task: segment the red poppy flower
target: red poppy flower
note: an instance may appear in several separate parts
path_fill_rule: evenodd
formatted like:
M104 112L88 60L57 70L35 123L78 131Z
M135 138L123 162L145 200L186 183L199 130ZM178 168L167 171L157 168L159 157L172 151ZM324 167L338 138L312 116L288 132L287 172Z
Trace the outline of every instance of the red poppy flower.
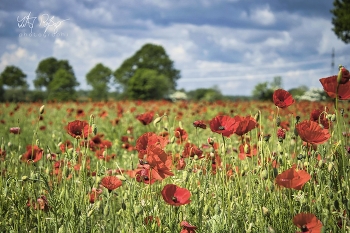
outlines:
M237 122L235 118L230 117L226 115L221 115L213 118L210 122L210 128L212 131L213 132L220 134L226 137L228 137L232 135L236 130L236 129L238 126L239 122Z
M49 209L50 208L48 204L48 201L46 197L47 196L41 195L36 201L32 200L33 201L28 200L26 205L29 207L31 206L36 210L41 210L47 212Z
M112 146L112 143L108 140L103 140L103 134L98 134L96 135L90 139L89 144L89 148L93 151L99 150L103 150Z
M190 157L194 157L196 155L199 157L197 158L202 158L203 151L202 151L194 144L190 143L186 143L184 147L184 151L183 152L182 157L186 158Z
M161 224L160 218L158 217L149 216L145 218L144 219L144 224L147 225L153 223L151 222L156 222L159 227Z
M71 141L67 140L65 142L60 144L60 146L59 146L62 153L65 153L67 149L72 148L73 148L73 143Z
M278 138L285 139L285 135L286 133L284 129L280 128L278 128L277 132L277 136Z
M172 161L172 156L170 156L166 153L160 148L154 145L150 145L147 149L147 156L146 161L142 161L140 162L144 163L146 168L148 168L147 166L157 173L154 173L152 177L153 177L158 180L161 180L169 176L173 176L174 175L171 171Z
M1 150L1 147L0 149L0 161L4 161L6 157L6 151L5 150Z
M329 129L330 125L331 125L331 121L328 120L323 112L323 110L321 109L314 109L310 114L310 120L320 124L322 124L322 125L325 129Z
M199 128L206 129L206 124L201 120L197 120L193 122L194 127Z
M236 135L241 136L247 133L253 129L257 126L257 122L256 121L253 117L249 116L246 117L236 116L234 118L238 124L238 125L235 131L234 132Z
M179 139L180 139L179 143L186 141L188 139L188 135L186 131L185 130L180 128L181 127L177 127L174 131L174 136Z
M86 121L74 120L76 121L70 122L68 123L67 130L68 134L75 138L85 138L85 140L92 131L92 129Z
M96 200L99 199L100 194L102 193L102 189L95 188L91 188L93 189L89 192L89 202L91 203L95 203Z
M11 127L10 129L10 133L16 134L20 134L20 127Z
M106 188L107 188L109 192L110 192L119 187L122 185L122 181L116 177L114 176L105 176L107 177L103 177L101 181L101 185Z
M330 98L336 98L337 95L336 94L338 84L336 75L325 78L323 78L319 80L321 83L325 92L327 93ZM345 84L339 84L338 95L340 100L346 100L350 99L350 82L346 82Z
M310 180L311 177L306 171L302 170L298 170L298 171L293 167L285 171L278 175L277 176L275 180L277 184L286 188L290 188L298 190L301 190L303 186L306 182Z
M292 96L289 92L282 89L278 89L274 91L273 96L273 101L275 105L282 109L287 107L293 104L295 101Z
M135 177L137 182L142 182L146 184L152 184L158 180L154 178L157 177L157 174L154 173L155 171L151 169L148 169L143 166L139 166L142 168L136 172Z
M38 147L39 146L33 145L35 146L29 145L26 148L27 151L22 155L21 160L25 162L37 162L42 158L43 154L43 150Z
M195 233L197 228L196 226L193 226L186 221L182 221L180 224L180 225L182 228L183 229L179 232L182 233Z
M256 155L257 155L258 150L257 149L257 145L254 145L252 149L249 143L244 143L239 146L239 155L238 155L240 160L244 160L247 157L251 158L252 157Z
M302 232L316 233L320 233L322 229L323 225L321 221L313 214L309 213L300 213L296 215L295 215L293 219L293 224L300 228Z
M185 169L186 165L186 163L184 159L185 158L179 158L177 162L176 168L177 170L181 170Z
M167 139L161 136L159 136L152 132L147 132L139 137L136 142L136 149L139 153L138 157L140 158L138 159L143 159L145 154L147 153L147 149L148 145L155 145L161 147L159 148L164 148L167 144L168 143Z
M327 129L323 129L319 124L313 121L307 120L304 121L299 123L295 126L299 136L305 142L313 144L321 144L327 141L330 137L329 131Z
M154 115L154 113L152 112L146 112L146 113L138 115L137 117L136 115L136 119L138 119L143 125L147 125L151 123L153 119Z
M187 204L191 202L190 197L192 196L191 195L190 191L185 188L182 188L177 186L173 184L169 184L165 185L161 192L162 196L164 200L167 204L175 206L179 206Z

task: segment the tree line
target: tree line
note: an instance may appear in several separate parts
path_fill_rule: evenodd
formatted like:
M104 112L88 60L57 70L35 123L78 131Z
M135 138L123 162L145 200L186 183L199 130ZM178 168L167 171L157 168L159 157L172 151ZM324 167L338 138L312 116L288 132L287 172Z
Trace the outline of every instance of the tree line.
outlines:
M132 56L124 61L114 72L109 68L100 63L96 64L86 75L87 84L91 86L92 90L88 92L87 97L95 101L108 100L111 93L109 92L111 84L116 84L121 98L148 100L153 99L159 99L176 90L176 82L181 76L179 70L175 69L173 63L162 46L151 44L146 44ZM18 67L12 65L5 67L4 71L0 74L0 100L5 101L30 101L49 100L64 101L77 100L79 92L75 89L80 85L76 77L73 69L68 60L59 60L53 57L49 57L39 62L35 72L36 76L33 82L35 90L29 90L29 86L26 80L27 75ZM80 90L80 95L87 93Z

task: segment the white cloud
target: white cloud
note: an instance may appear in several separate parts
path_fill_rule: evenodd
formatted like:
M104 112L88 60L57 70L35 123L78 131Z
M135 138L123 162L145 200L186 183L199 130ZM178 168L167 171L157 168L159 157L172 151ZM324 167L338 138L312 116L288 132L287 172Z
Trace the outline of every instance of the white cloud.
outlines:
M260 24L265 26L274 24L275 22L275 18L274 14L270 9L269 5L264 5L266 6L261 6L254 9L250 12L250 19L254 21L255 23Z

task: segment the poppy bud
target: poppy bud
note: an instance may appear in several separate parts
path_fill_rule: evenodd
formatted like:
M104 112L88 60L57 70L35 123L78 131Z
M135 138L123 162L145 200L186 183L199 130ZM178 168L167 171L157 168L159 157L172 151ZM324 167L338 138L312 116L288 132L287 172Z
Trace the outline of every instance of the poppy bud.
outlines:
M329 163L328 168L328 172L331 172L333 168L333 163L331 163L333 162Z
M256 121L257 123L259 121L260 117L260 112L257 112L254 117L254 118Z
M248 144L245 144L244 147L244 153L249 154L250 152L250 148Z
M172 136L170 140L171 143L174 143L176 138L174 137L176 136Z
M44 112L45 105L42 105L39 110L39 113L41 114L45 113Z
M39 139L36 139L36 144L39 148L40 145L40 143Z
M270 226L268 226L268 232L271 233L275 233L275 230Z
M179 121L179 125L180 129L183 129L183 126L181 121Z
M296 116L296 123L298 123L300 119L300 116Z
M298 136L298 132L296 128L294 128L294 135L297 136Z
M266 169L265 169L261 172L260 177L263 179L267 179L268 177L268 173Z
M123 181L127 180L126 179L123 175L116 175L117 178Z
M281 120L279 116L278 116L276 120L276 124L278 128L279 127L281 123Z
M272 135L265 135L264 137L264 141L267 142L268 142L271 136Z
M97 128L96 124L92 124L92 129L95 136L97 133Z
M214 143L214 139L210 137L207 139L208 144L210 144L212 146Z
M350 77L349 71L343 66L341 65L339 65L339 70L338 74L337 79L338 84L345 84L349 81Z
M264 207L262 207L262 211L264 216L269 216L270 213L268 208Z
M225 154L226 150L225 152L225 147L223 143L221 146L221 153L224 154Z
M321 167L322 167L323 163L323 162L322 158L320 161L319 159L318 166Z
M110 206L106 205L103 212L106 217L109 213L109 207Z
M336 121L336 115L334 114L332 114L331 119L332 122Z
M157 123L158 124L162 119L162 117L158 117L156 118L155 118L153 122L153 123L155 127Z
M209 154L211 158L214 158L215 156L216 155L212 152L209 153L211 154Z
M133 207L134 209L134 214L137 215L141 212L142 209L138 206Z

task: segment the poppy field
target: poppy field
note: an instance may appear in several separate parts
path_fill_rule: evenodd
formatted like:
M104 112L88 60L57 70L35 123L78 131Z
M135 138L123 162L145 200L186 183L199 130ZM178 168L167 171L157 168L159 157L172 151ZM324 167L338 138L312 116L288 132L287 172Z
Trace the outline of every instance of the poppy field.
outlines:
M147 101L91 102L81 103L2 103L0 110L0 163L1 211L0 232L239 232L350 232L349 176L350 132L349 128L350 118L347 89L340 89L344 92L340 97L338 86L349 84L345 82L336 84L324 91L334 92L334 101L324 102L298 102L284 89L276 90L270 102L248 101L187 102Z

